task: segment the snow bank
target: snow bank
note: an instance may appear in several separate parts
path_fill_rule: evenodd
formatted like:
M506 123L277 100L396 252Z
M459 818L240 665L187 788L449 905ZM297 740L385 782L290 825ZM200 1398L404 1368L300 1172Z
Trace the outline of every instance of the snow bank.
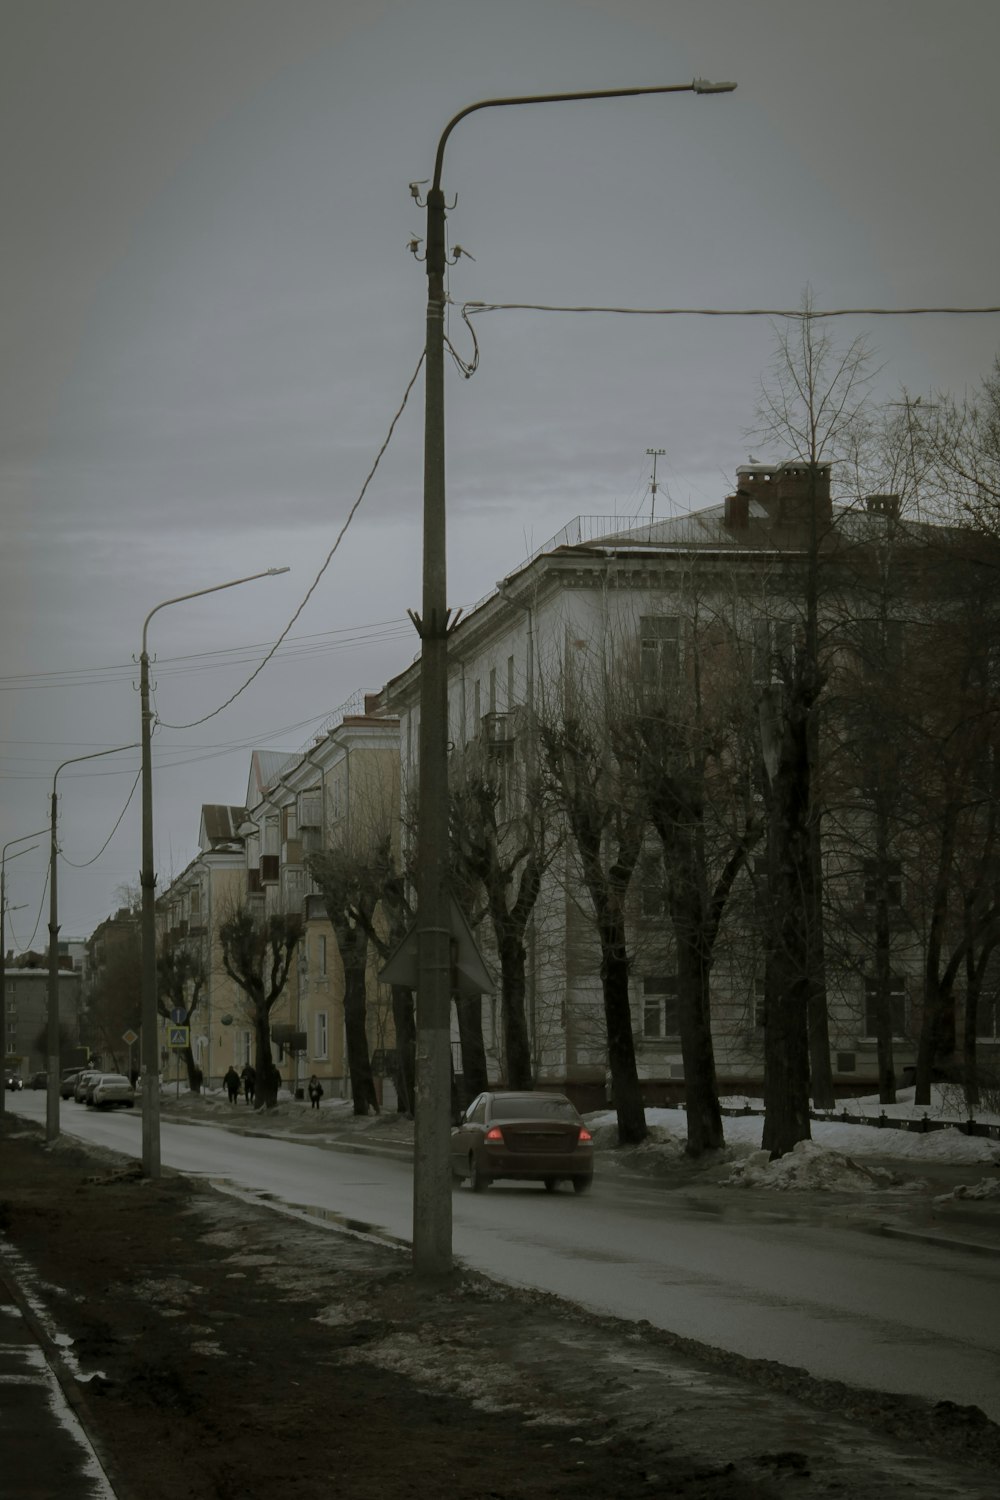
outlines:
M883 1191L901 1186L898 1178L886 1169L857 1161L839 1151L829 1149L812 1141L800 1141L791 1152L776 1160L771 1160L767 1151L756 1151L736 1166L730 1176L723 1180L723 1186L763 1187L785 1191ZM925 1185L918 1181L909 1181L903 1190L918 1191Z

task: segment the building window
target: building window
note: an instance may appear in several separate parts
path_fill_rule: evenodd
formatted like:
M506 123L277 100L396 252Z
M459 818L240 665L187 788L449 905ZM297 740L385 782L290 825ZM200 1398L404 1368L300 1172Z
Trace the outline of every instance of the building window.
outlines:
M507 710L509 713L515 705L515 659L513 655L510 655L507 660L507 700L506 704Z
M657 690L670 687L676 682L679 666L679 651L680 621L677 615L657 615L640 618L640 672L642 686L648 690Z
M662 915L665 903L663 862L660 856L651 852L642 854L640 869L640 886L641 912L644 917L652 917Z
M889 999L893 1038L905 1038L907 1034L906 1017L906 994L905 983L902 977L894 973L890 977L890 986ZM876 992L877 981L873 976L865 979L865 1036L874 1038L877 1034Z
M882 865L885 896L889 905L899 907L902 902L902 869L900 860L886 860ZM866 905L875 905L879 895L879 861L869 858L863 862L863 896Z
M981 992L978 999L976 1021L977 1038L988 1041L1000 1041L1000 995L995 991L991 993Z
M252 1053L253 1033L248 1029L238 1033L237 1062L241 1064L250 1064L252 1060Z
M648 976L643 979L643 1037L648 1040L660 1040L679 1036L679 1026L677 980L675 976Z
M319 976L326 977L328 972L327 965L327 938L323 935L317 936L317 968Z
M319 1010L315 1015L315 1037L314 1058L326 1060L328 1056L328 1012Z

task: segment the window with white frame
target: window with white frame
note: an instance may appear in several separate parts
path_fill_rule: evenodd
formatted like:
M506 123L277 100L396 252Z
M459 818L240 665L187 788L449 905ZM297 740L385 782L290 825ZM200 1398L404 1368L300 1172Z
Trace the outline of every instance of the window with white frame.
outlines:
M889 1001L893 1038L904 1038L907 1034L907 998L904 978L897 974L892 974L890 978ZM878 981L873 977L867 977L865 981L865 1035L874 1038L877 1034L877 995Z
M314 1023L315 1034L313 1058L325 1060L328 1056L328 1014L326 1010L315 1012Z
M676 975L663 976L645 976L642 982L643 1004L643 1037L647 1040L660 1040L679 1037L678 988Z
M680 618L675 615L654 615L642 617L640 621L640 675L643 688L652 691L670 687L676 682L679 668L680 652Z
M241 1064L248 1064L252 1062L252 1052L253 1034L248 1028L238 1033L237 1042L237 1062Z

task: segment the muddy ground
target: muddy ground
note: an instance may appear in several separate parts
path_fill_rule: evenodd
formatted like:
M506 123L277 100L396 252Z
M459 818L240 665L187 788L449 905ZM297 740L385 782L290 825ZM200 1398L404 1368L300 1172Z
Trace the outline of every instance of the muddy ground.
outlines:
M739 1500L780 1495L982 1500L995 1496L1000 1431L975 1411L894 1398L811 1380L803 1372L728 1356L644 1327L591 1316L551 1298L516 1292L462 1271L435 1285L414 1280L407 1255L385 1244L267 1209L172 1173L148 1183L123 1159L86 1150L65 1135L48 1148L38 1127L8 1114L0 1119L0 1269L32 1298L50 1332L68 1336L70 1369L90 1432L122 1500L303 1500L335 1494L357 1500L556 1500L635 1500L636 1496Z

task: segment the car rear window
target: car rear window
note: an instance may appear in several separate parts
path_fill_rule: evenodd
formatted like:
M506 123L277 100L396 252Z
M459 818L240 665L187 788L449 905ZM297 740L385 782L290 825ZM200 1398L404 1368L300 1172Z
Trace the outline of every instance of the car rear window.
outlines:
M576 1110L568 1099L542 1096L528 1097L496 1098L493 1102L491 1113L492 1118L497 1120L544 1119L558 1119L576 1122L579 1118Z
M129 1081L124 1075L104 1074L100 1080L102 1084L122 1084L128 1086Z

